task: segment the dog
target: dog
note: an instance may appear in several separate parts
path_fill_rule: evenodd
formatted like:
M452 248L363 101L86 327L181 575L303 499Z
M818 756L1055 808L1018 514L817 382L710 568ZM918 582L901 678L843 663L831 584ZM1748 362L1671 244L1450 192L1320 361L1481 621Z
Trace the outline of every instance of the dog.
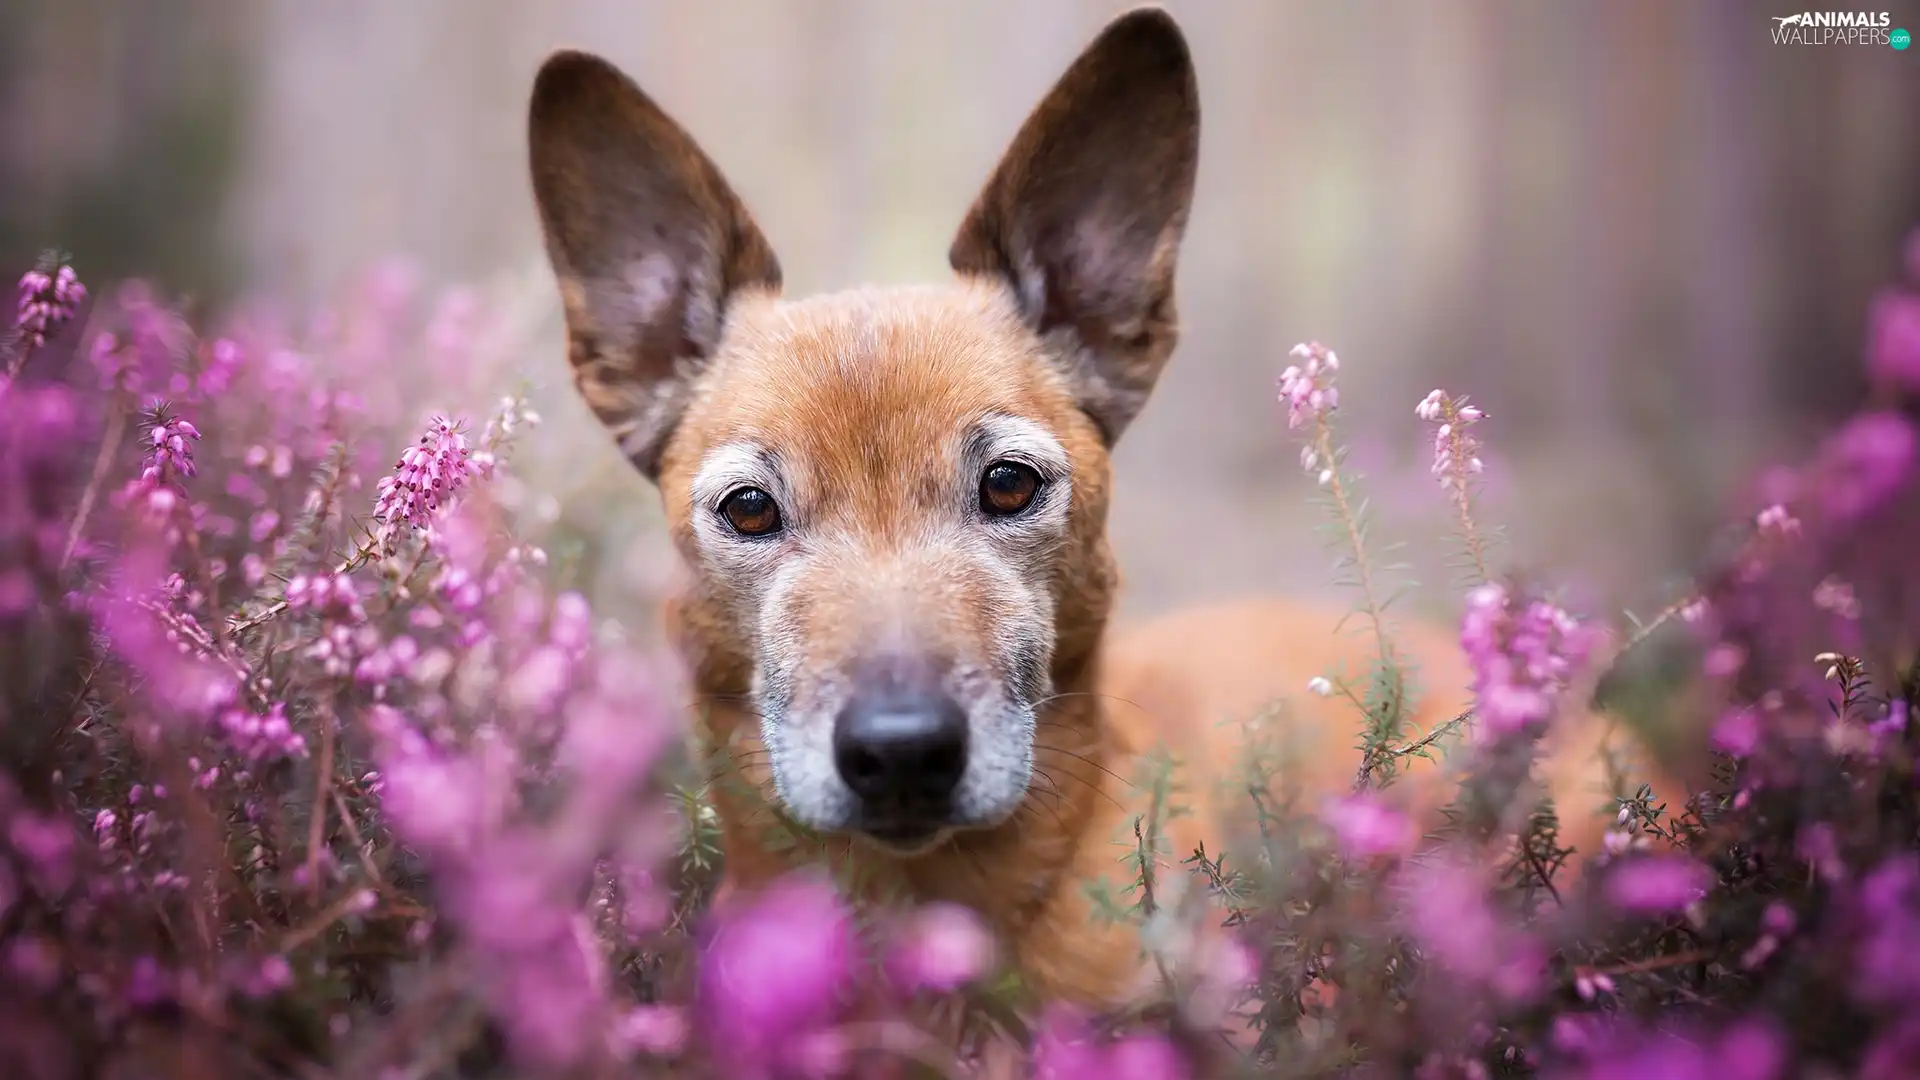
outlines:
M1141 410L1176 344L1175 268L1196 184L1200 114L1196 72L1182 32L1166 12L1146 7L1116 18L1089 44L1026 119L962 220L949 250L953 281L785 299L777 255L715 163L634 81L605 59L572 49L550 55L533 81L528 123L532 192L561 297L576 387L635 467L659 488L672 540L691 573L663 615L697 692L697 746L714 771L728 890L748 891L805 862L838 865L866 896L960 902L983 916L1026 986L1040 997L1103 1006L1131 998L1147 979L1135 926L1097 918L1088 885L1131 880L1116 847L1150 798L1136 765L1161 747L1207 776L1230 773L1244 752L1222 719L1249 719L1275 698L1292 698L1285 725L1303 747L1294 795L1343 791L1354 783L1357 717L1351 705L1303 692L1313 678L1366 662L1369 642L1335 633L1343 611L1270 599L1199 609L1134 627L1108 627L1120 580L1107 535L1112 449ZM1403 627L1400 643L1428 689L1409 719L1423 732L1469 709L1470 676L1455 633L1437 625ZM1595 804L1597 722L1573 725L1556 744L1552 788L1564 807ZM1196 784L1190 812L1168 826L1167 867L1218 835L1232 811ZM1572 842L1591 852L1607 821L1567 813ZM1428 767L1403 784L1427 810L1445 800Z

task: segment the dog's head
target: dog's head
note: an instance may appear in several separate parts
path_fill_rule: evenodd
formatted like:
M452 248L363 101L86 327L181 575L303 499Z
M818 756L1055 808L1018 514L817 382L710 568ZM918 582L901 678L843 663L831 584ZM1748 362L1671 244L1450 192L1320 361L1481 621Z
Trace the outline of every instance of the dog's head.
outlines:
M548 251L561 290L577 387L637 467L656 482L694 585L677 604L677 631L704 693L739 700L757 720L770 785L789 816L815 829L858 832L900 851L923 850L951 832L1004 821L1027 795L1039 708L1060 683L1080 677L1105 622L1115 578L1105 538L1110 448L1144 403L1175 342L1174 267L1194 185L1198 143L1198 94L1186 42L1167 14L1141 9L1114 21L1073 64L1023 126L962 223L948 255L958 279L946 285L781 300L778 258L718 169L683 129L611 63L581 52L558 52L538 72L530 105L531 175Z

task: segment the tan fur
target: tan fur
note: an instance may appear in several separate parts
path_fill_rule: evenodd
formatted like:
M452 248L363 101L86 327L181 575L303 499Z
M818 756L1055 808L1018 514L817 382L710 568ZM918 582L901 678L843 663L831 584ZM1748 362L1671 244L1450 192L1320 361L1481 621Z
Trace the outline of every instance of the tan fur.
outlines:
M698 690L699 743L713 770L730 887L746 890L803 861L849 863L871 894L960 901L989 919L1032 988L1045 995L1109 1004L1140 986L1139 949L1130 930L1094 919L1087 883L1125 878L1113 841L1145 807L1135 768L1148 749L1163 745L1215 778L1238 765L1237 726L1278 696L1294 706L1284 723L1310 747L1288 793L1308 801L1350 788L1357 764L1352 708L1303 692L1312 677L1357 671L1370 655L1365 637L1334 633L1339 611L1272 601L1211 608L1107 633L1118 578L1106 537L1111 447L1146 399L1177 338L1172 276L1195 180L1200 109L1186 43L1165 13L1145 9L1117 19L1079 58L1024 125L961 225L950 252L954 283L784 300L773 250L697 143L611 64L579 52L556 53L537 77L530 113L533 188L569 323L570 353L582 393L661 492L674 542L694 573L666 616ZM1012 716L1020 657L1045 657L1030 782L1010 817L944 833L931 849L906 854L845 834L798 837L786 822L762 733L812 739L881 653L927 667L980 718ZM967 441L997 417L1037 426L1071 465L1070 500L1056 521L997 528L965 517ZM712 473L731 453L777 488L794 534L752 546L716 526ZM1414 624L1401 637L1430 690L1414 720L1423 730L1465 709L1467 674L1451 631ZM1566 807L1593 804L1595 723L1580 722L1558 748L1555 789ZM1204 838L1215 851L1231 810L1200 795L1200 813L1169 828L1180 856ZM1428 767L1405 788L1428 813L1446 794ZM1570 833L1591 852L1602 822L1582 817ZM777 696L784 719L762 723Z

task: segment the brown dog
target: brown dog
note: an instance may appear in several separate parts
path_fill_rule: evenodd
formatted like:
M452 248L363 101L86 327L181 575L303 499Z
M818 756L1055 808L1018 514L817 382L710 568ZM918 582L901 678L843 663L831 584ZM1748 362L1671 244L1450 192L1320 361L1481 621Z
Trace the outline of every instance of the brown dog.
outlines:
M532 185L563 300L578 388L636 466L657 484L692 583L667 613L702 700L701 749L735 783L715 785L730 886L748 889L797 862L824 859L853 869L871 890L966 903L989 919L1027 982L1042 994L1107 1004L1141 985L1136 932L1094 918L1087 883L1130 878L1112 842L1145 807L1133 765L1157 745L1218 774L1238 752L1221 720L1248 717L1274 697L1298 697L1289 722L1311 748L1301 784L1339 791L1354 778L1356 717L1349 707L1302 693L1311 678L1365 662L1365 640L1334 635L1338 612L1275 602L1199 611L1111 636L1106 629L1118 578L1106 534L1111 448L1141 408L1175 344L1174 270L1196 177L1199 113L1196 78L1182 34L1166 13L1148 8L1117 18L1076 60L1019 131L951 243L952 283L783 300L778 259L716 166L663 110L608 61L570 50L550 57L537 76L529 109ZM1466 708L1468 675L1451 632L1416 628L1402 643L1432 690L1413 720L1427 728ZM1591 754L1563 755L1562 806L1593 805ZM1179 856L1220 827L1221 811L1200 793L1197 812L1172 831ZM1599 819L1568 830L1590 851Z

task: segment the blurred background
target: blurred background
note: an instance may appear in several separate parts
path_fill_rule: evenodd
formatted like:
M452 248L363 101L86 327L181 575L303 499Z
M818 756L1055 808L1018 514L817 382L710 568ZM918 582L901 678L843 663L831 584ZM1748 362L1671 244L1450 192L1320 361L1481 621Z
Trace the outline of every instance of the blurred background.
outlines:
M1317 337L1342 354L1342 420L1374 500L1378 538L1409 542L1426 600L1445 602L1447 509L1427 470L1431 436L1413 406L1437 385L1487 408L1488 515L1508 528L1506 559L1547 569L1609 605L1654 608L1756 468L1797 455L1858 400L1865 303L1899 271L1904 234L1920 222L1920 48L1775 45L1771 7L1741 0L1435 3L1172 0L1199 65L1204 118L1199 192L1179 271L1184 339L1154 401L1120 447L1113 527L1136 614L1244 590L1326 591L1331 561L1272 386L1293 342ZM420 285L481 284L480 305L512 305L525 339L469 379L394 379L421 409L487 401L527 378L545 416L521 466L523 501L595 600L639 613L666 572L651 494L572 396L526 177L524 109L533 71L552 48L582 45L624 67L704 143L773 239L793 293L938 277L958 218L1026 112L1124 0L167 0L0 1L0 266L26 268L43 246L65 248L90 284L141 275L208 305L254 295L318 304L391 255L407 259ZM1895 25L1920 30L1920 0L1887 0Z

